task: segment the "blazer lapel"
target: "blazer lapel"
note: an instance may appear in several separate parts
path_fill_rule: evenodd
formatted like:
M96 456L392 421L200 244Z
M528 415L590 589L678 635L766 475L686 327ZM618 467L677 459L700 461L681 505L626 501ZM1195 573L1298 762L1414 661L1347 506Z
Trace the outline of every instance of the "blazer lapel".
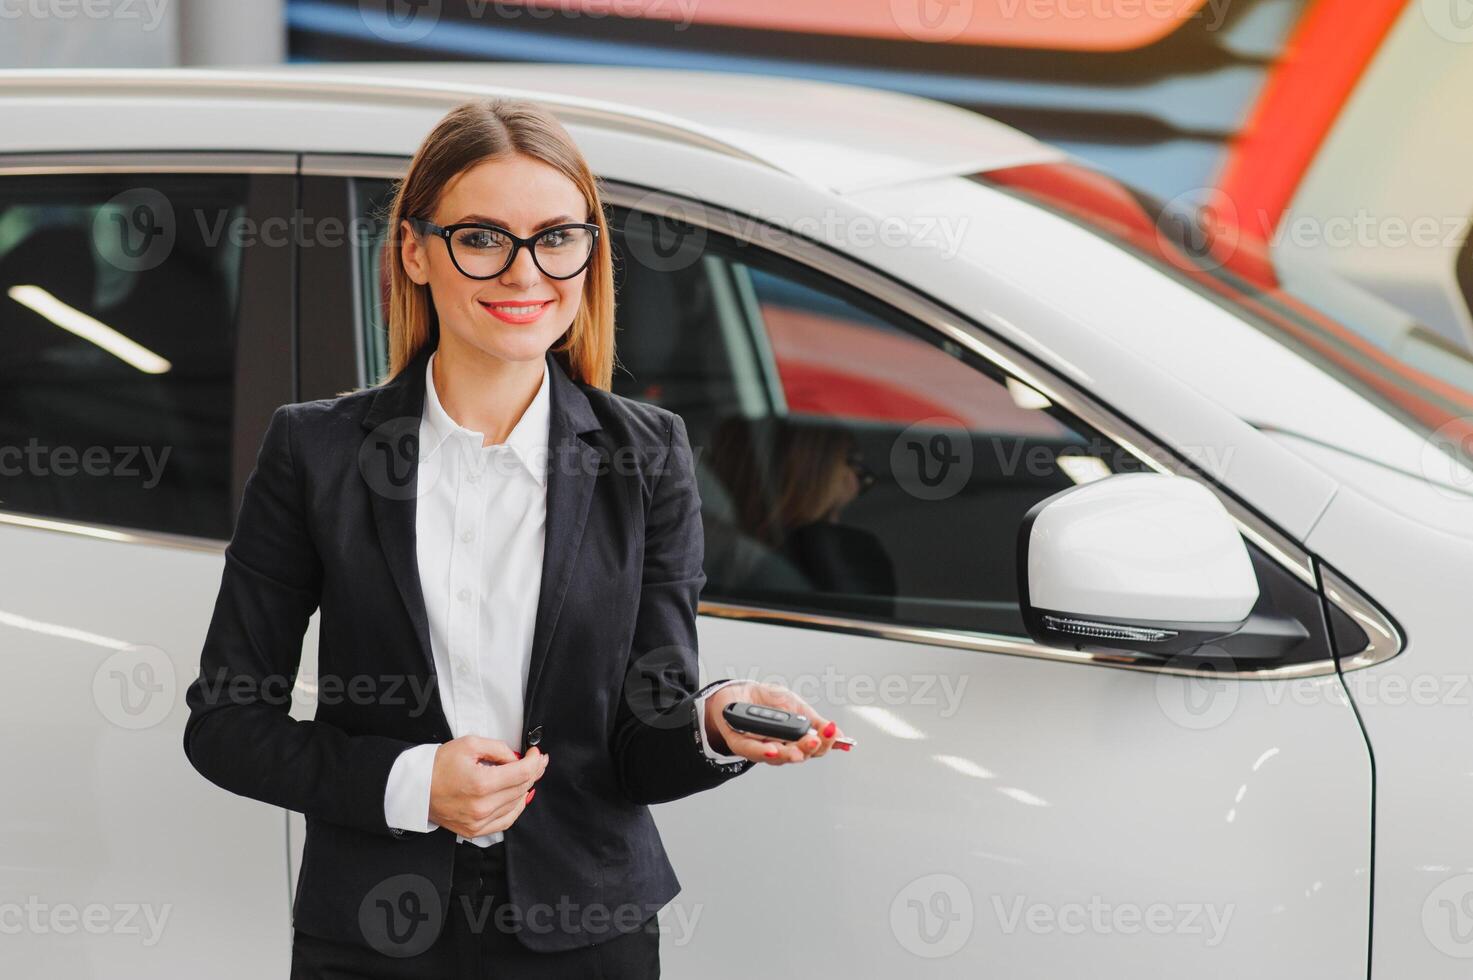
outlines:
M427 615L418 568L415 528L419 470L419 429L424 403L424 370L433 347L427 343L396 377L379 388L361 425L368 431L358 455L359 470L369 488L372 511L385 559L414 627L423 658L433 678L436 672L430 642Z
M579 550L602 456L597 448L583 440L582 435L601 428L584 392L569 378L556 357L547 355L550 378L550 420L544 557L527 684L524 693L524 719L530 725L538 683Z
M368 431L359 453L359 468L370 490L371 507L385 558L415 631L423 657L432 677L436 674L418 565L415 530L419 469L419 426L425 405L424 370L433 348L427 343L395 378L379 388L361 425ZM527 684L524 693L524 719L531 719L535 694L581 542L601 459L600 451L581 437L601 428L585 393L569 378L556 357L546 354L550 394L544 553Z

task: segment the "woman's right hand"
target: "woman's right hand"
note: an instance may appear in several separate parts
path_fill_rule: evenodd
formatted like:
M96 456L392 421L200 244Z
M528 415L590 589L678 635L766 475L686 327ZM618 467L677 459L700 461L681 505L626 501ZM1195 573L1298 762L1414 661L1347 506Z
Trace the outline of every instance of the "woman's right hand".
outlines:
M513 824L527 805L529 793L546 768L550 758L535 745L520 759L505 741L474 736L464 736L439 745L434 762L430 799L430 818L433 823L469 839L504 830Z

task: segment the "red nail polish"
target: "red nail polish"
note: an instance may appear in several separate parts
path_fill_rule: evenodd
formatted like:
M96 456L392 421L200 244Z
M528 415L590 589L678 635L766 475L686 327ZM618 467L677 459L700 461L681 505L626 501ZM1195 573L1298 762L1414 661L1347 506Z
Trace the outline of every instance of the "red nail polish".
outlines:
M851 750L852 746L842 743L838 743L835 747L842 750L847 752Z
M833 736L837 728L835 721L830 720L821 731L824 738L829 738Z
M768 747L764 753L766 757L770 758L774 757L778 754L778 750L774 747Z
M535 795L536 789L535 787L529 791L525 798L525 804L530 804L530 803Z
M521 759L522 757L521 753L515 750L513 750L513 752L516 757L516 758Z

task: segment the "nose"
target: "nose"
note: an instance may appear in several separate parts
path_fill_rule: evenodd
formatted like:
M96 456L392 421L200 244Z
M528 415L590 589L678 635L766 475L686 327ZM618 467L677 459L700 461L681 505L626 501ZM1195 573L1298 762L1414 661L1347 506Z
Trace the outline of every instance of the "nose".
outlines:
M511 264L498 276L498 281L509 288L516 289L524 288L528 285L538 283L542 277L542 273L535 263L530 247L521 247Z

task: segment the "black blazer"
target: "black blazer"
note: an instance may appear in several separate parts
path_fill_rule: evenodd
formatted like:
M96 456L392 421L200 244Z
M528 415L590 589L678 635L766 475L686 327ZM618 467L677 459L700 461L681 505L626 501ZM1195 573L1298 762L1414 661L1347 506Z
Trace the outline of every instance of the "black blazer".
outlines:
M235 793L306 814L306 835L293 916L294 927L313 935L378 947L402 945L390 908L439 933L448 907L456 835L444 827L427 834L391 830L384 817L384 787L396 756L415 744L450 740L451 733L438 696L415 545L416 443L432 340L391 383L341 396L282 406L274 412L244 491L197 677L188 690L184 748L192 764L210 781ZM538 744L553 757L533 802L503 836L511 904L525 915L522 940L530 948L549 951L591 945L635 928L681 890L647 806L713 788L752 767L748 760L723 766L705 758L696 740L697 602L703 583L703 539L692 455L683 419L667 410L573 382L550 352L550 423L545 557L524 704L523 746ZM299 722L288 715L305 626L320 605L319 692L315 719Z

